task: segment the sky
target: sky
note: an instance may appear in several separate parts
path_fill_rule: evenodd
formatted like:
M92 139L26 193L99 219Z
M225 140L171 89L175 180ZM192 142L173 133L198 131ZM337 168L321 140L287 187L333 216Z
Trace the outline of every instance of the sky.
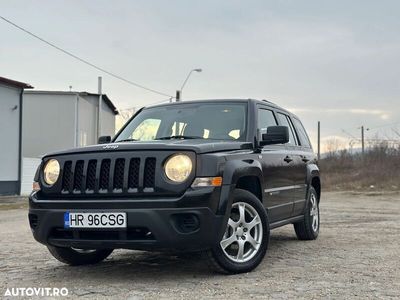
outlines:
M360 125L366 126L366 139L381 138L400 138L394 131L400 132L400 1L250 1L173 1L81 1L72 0L10 1L0 0L0 15L64 49L126 79L173 96L192 68L203 68L203 73L193 73L182 93L182 99L251 98L266 99L290 110L301 118L315 146L317 122L321 120L321 136L325 142L334 138L347 147L350 140L356 141L360 136ZM69 90L97 92L97 76L103 76L103 90L119 109L143 106L162 101L168 97L146 91L104 74L44 44L0 19L0 76L26 82L41 90Z

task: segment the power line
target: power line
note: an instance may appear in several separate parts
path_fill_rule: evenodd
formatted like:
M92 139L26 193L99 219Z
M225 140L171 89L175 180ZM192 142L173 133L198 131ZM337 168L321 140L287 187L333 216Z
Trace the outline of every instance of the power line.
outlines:
M341 131L337 131L331 134L332 135L338 135L345 134L349 136L350 137L355 138L353 134L349 133L349 130L353 130L360 129L360 127L350 127L346 129L341 129ZM400 124L400 121L397 121L397 122L385 124L384 125L376 126L365 128L367 132L368 131L369 131L382 128L391 126Z
M146 105L140 105L132 107L124 108L119 110L120 113L124 111L136 111L141 108L146 107L152 106L154 105L161 104L167 102L172 102L170 101L174 98L173 97L169 97L171 98L165 99L160 101L152 102Z
M144 86L140 84L136 83L116 74L99 67L88 61L66 50L65 50L58 46L42 38L22 27L16 24L2 16L0 16L1 19L20 30L37 39L50 46L79 61L97 70L107 74L115 78L125 82L134 86L148 91L154 93L164 96L173 98L173 96L167 94Z
M349 133L344 129L342 129L342 132L346 134L352 138L357 138L355 136Z
M398 122L388 124L379 126L371 127L367 129L369 130L373 130L377 129L391 126L395 125L400 124L399 120Z

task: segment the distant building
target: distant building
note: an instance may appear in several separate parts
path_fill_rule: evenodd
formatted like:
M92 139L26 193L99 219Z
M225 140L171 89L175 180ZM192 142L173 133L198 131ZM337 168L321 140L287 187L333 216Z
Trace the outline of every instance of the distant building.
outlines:
M22 194L28 193L31 189L33 176L42 156L47 153L60 150L89 145L97 143L98 135L98 119L99 95L91 93L83 92L47 91L38 91L26 91L24 94L22 147L23 167ZM118 113L116 108L107 95L102 95L101 126L101 130L100 135L115 136L115 118Z
M22 119L23 93L24 89L33 88L29 84L1 77L0 78L0 142L1 148L0 153L0 195L15 194L19 194L20 190L22 174L21 175L22 155Z
M97 143L98 133L98 115L99 95L85 92L32 91L27 91L24 95L23 124L23 157L40 157L47 153L59 150L89 145ZM107 95L103 95L101 119L101 131L100 135L108 135L113 136L115 133L115 116L119 113Z

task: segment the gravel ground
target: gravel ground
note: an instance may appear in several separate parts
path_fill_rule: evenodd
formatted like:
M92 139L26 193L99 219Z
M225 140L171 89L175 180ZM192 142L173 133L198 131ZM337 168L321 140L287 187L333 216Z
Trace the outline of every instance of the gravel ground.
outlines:
M0 205L0 296L4 295L7 288L28 287L68 287L69 296L75 298L124 298L137 299L170 298L228 298L232 299L247 298L330 298L334 299L359 298L400 298L400 194L359 194L340 192L323 193L321 204L321 231L318 240L306 242L297 240L291 225L272 231L270 246L265 258L259 267L251 273L228 276L213 273L208 270L205 263L196 255L181 257L157 253L117 250L104 262L94 266L74 267L65 266L51 257L46 248L33 240L28 226L26 205Z

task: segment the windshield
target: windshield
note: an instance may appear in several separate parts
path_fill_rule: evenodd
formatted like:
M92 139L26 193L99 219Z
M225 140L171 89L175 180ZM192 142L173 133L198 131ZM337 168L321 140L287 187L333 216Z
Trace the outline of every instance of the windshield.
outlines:
M124 141L146 141L172 139L204 139L227 140L233 140L244 141L246 138L246 123L247 103L200 103L165 106L161 107L146 108L133 119L118 136L115 142Z

